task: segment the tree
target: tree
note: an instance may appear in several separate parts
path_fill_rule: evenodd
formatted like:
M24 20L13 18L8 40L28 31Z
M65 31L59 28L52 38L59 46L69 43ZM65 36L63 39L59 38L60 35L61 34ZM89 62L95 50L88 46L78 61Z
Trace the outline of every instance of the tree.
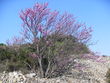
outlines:
M34 46L36 50L36 55L34 55L34 59L35 57L38 61L40 67L40 71L41 77L47 76L51 68L52 63L54 63L53 60L53 58L59 54L57 53L61 51L60 49L56 52L52 52L56 50L57 49L52 49L54 48L56 43L55 42L58 36L71 36L75 38L79 42L84 43L82 44L87 44L91 38L91 32L92 32L91 28L87 28L85 24L77 23L73 15L66 13L62 14L62 15L57 11L51 11L48 7L48 3L45 3L43 4L38 3L34 5L33 8L29 8L23 11L21 11L20 16L23 22L23 27L22 34L25 40L26 41L31 43L35 45ZM46 68L44 68L43 61L45 60L45 56L47 61L48 62ZM51 40L50 41L49 36L52 36L53 39ZM47 53L44 53L46 49L47 51L48 49ZM40 43L43 42L44 44Z

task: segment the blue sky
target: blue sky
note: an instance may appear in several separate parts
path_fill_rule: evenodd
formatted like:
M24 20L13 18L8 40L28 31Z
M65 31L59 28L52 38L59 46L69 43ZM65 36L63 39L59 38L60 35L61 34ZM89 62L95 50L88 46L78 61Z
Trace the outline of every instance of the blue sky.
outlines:
M108 0L0 0L0 41L1 43L5 43L6 40L11 38L15 35L17 35L18 36L21 29L21 24L22 22L20 18L19 19L19 14L22 9L25 9L31 7L37 2L42 2L40 3L47 2L49 3L49 8L51 8L53 10L57 10L61 12L66 12L64 11L74 14L78 21L83 22L85 22L87 26L91 26L93 29L94 30L93 35L92 42L98 42L94 45L90 46L91 50L95 51L96 52L100 52L101 54L110 55L110 37L110 1Z

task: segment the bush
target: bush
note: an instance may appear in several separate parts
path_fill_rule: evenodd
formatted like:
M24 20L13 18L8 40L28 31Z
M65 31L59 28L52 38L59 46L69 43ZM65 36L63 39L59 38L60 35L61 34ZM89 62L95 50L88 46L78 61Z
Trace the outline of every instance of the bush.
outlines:
M41 63L42 63L43 68L43 72L46 73L46 71L49 65L50 60L51 62L48 73L47 73L45 77L53 77L64 74L69 68L70 67L66 67L71 63L70 61L71 57L68 55L76 54L74 55L78 55L84 53L88 53L89 51L87 46L81 43L79 43L75 37L71 36L61 35L56 34L48 36L46 40L45 40L42 38L41 37L39 47L41 48L45 46L46 46L45 50L43 50L42 59ZM36 47L34 43L32 44L27 43L27 44L18 45L8 46L1 44L0 49L0 60L2 65L4 65L6 66L2 67L1 73L3 70L10 71L20 70L23 71L25 73L30 71L31 70L38 73L40 72L39 69L38 59L35 57L32 56L34 55L36 55ZM49 40L48 44L46 41ZM50 43L52 42L53 44ZM79 56L74 56L77 57ZM55 37L57 38L54 38Z
M55 47L54 45L55 49L59 50L57 51L61 50L61 54L64 55L69 55L76 54L80 54L89 53L89 51L88 47L84 44L80 42L78 42L77 38L74 37L70 35L69 36L67 35L61 35L56 34L52 35L48 37L47 38L47 39L53 41L51 42L55 43ZM55 37L57 38L54 38Z
M0 69L2 67L2 70L0 72L7 71L22 70L20 69L24 70L22 69L27 70L32 70L30 69L30 65L31 65L33 69L33 65L34 63L32 57L29 56L29 52L30 54L32 50L31 51L31 47L30 49L28 44L24 44L20 46L3 46L5 45L0 46L0 59L1 65L5 65L3 66L0 66Z
M106 82L109 83L110 83L110 70L109 68L106 74Z
M7 46L3 43L0 43L0 46Z
M10 55L11 55L9 50L8 50L7 46L2 45L1 47L0 45L0 61L2 61L6 59L10 59Z
M89 51L86 45L83 44L78 42L76 38L72 36L61 35L55 34L56 35L52 35L48 36L46 40L45 40L42 38L41 37L39 47L41 48L45 46L46 46L44 51L43 49L42 60L41 62L43 66L43 71L45 74L48 67L50 61L51 61L50 68L46 77L49 77L58 76L58 74L62 75L63 74L70 68L65 68L69 65L70 61L68 60L72 58L68 55L72 55L73 54L78 55L84 53L88 53ZM8 71L21 70L24 72L26 71L24 70L31 71L29 70L39 71L39 67L38 60L35 56L34 58L33 55L36 55L36 48L35 44L31 44L27 43L28 44L16 45L11 46L1 45L0 48L0 59L1 63L5 64L4 70ZM49 40L48 44L46 41ZM53 44L50 43L52 42ZM77 57L79 56L74 56ZM57 38L54 38L55 37Z
M47 69L48 69L48 66L50 66L49 68L48 74L47 74L43 76L46 77L52 77L64 74L69 68L67 66L70 64L68 63L72 63L68 60L71 59L70 55L74 55L73 54L77 56L73 56L78 58L79 56L79 54L88 53L89 53L89 50L87 46L83 44L78 42L77 39L72 36L61 35L55 34L56 35L52 35L48 36L46 40L42 40L44 39L42 37L39 42L40 42L39 47L40 48L45 47L45 50L42 51L44 52L40 51L42 52L42 56L38 56L41 57L42 57L41 63L43 67L42 66L43 70L44 74L45 74ZM35 48L36 50L35 44L32 44L31 49L33 49L33 52L36 53L36 52ZM39 68L39 66L37 60L38 62L38 58L34 57L32 58L36 59L36 63L35 65L37 64L36 68L40 69ZM46 42L47 40L48 42L48 43ZM50 65L48 64L50 63ZM55 37L57 38L54 38Z

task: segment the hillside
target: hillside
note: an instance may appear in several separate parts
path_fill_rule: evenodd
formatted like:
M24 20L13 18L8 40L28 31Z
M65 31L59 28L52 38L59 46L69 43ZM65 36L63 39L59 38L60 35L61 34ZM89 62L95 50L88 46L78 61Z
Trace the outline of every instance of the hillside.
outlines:
M105 81L106 77L105 76L108 69L109 67L110 69L110 57L106 56L95 56L95 58L84 58L76 59L73 61L77 63L81 65L80 66L76 65L76 69L75 67L74 69L72 65L71 68L68 73L62 76L61 76L54 78L49 79L45 78L42 78L42 79L38 77L36 77L38 76L34 74L36 73L32 73L24 75L20 72L15 72L5 73L1 73L0 78L1 82L2 81L1 83L106 83ZM95 59L96 58L98 59Z

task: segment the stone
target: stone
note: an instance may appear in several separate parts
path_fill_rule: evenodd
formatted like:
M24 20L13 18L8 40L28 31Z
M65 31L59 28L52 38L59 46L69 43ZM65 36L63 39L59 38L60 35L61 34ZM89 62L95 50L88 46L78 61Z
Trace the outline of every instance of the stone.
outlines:
M26 74L26 77L32 78L36 76L36 74L34 73L29 73L31 74Z

